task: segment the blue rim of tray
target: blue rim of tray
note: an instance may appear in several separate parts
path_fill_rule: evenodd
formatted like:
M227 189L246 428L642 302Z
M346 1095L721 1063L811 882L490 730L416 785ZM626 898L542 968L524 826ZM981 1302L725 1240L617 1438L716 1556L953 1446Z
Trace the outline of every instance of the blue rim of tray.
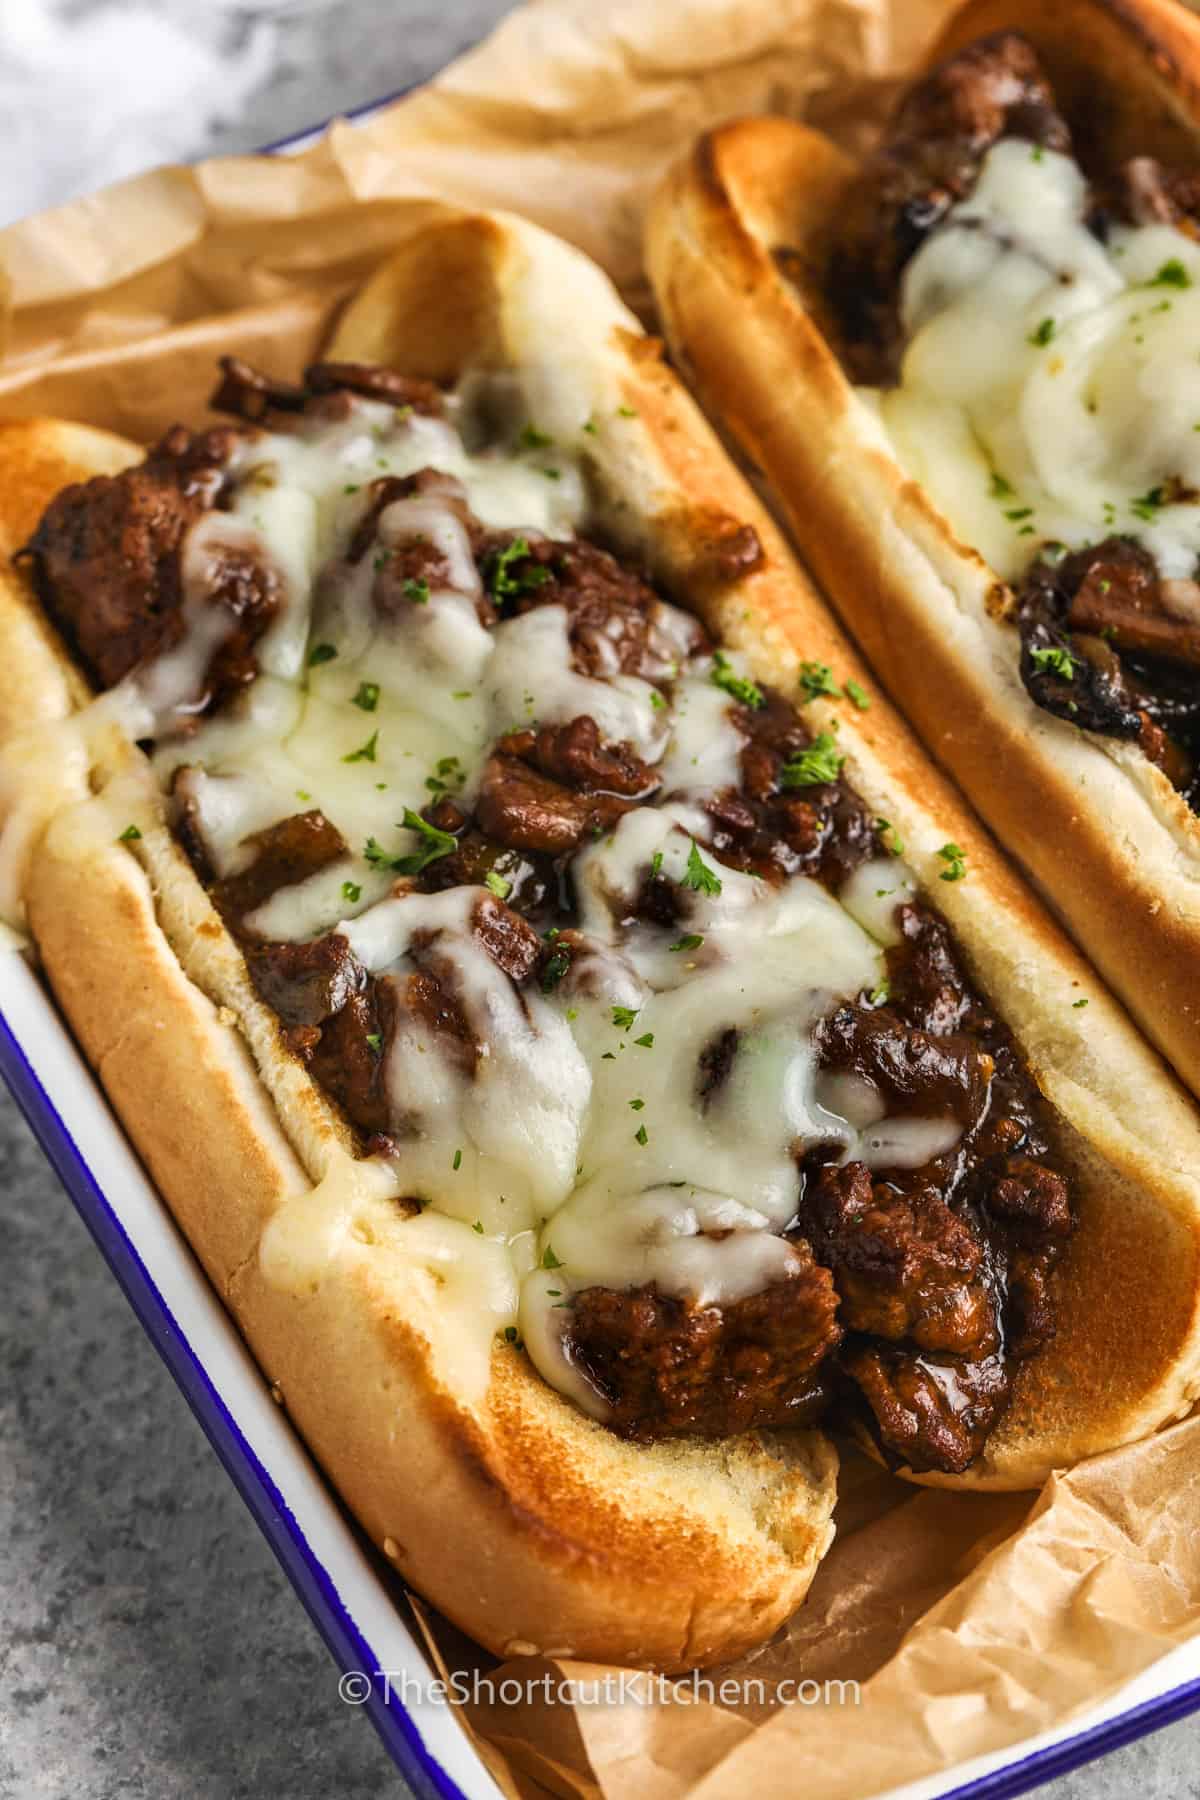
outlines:
M0 1010L0 1074L151 1341L161 1357L342 1672L376 1668L377 1659L265 1466L244 1436L144 1264L4 1016ZM938 1800L1008 1800L1200 1710L1200 1677L1169 1690L1081 1732L942 1793ZM375 1683L363 1707L395 1763L420 1800L471 1800L428 1750L416 1722L393 1691L382 1694ZM264 153L280 153L302 146L334 122L329 119L261 147ZM406 95L417 83L337 115L340 119L362 119Z

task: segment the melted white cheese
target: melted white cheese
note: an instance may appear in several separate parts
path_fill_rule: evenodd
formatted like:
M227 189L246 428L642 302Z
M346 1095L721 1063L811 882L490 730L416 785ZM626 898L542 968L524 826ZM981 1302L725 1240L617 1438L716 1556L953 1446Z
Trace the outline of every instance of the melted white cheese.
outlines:
M1200 554L1200 503L1187 497L1157 504L1154 490L1176 481L1184 494L1200 481L1200 245L1168 225L1112 228L1105 246L1086 228L1087 185L1071 158L1007 139L988 152L975 193L957 205L912 259L902 282L902 315L909 338L899 387L877 396L879 414L903 466L923 484L957 533L1007 579L1017 578L1046 540L1076 548L1117 531L1141 539L1167 577L1191 577Z
M774 886L720 862L703 800L738 783L744 735L689 616L663 603L651 617L650 659L674 698L612 664L599 680L573 668L566 609L553 603L486 628L476 558L454 497L434 488L384 505L367 552L350 561L375 477L435 466L464 483L472 509L491 527L568 534L584 517L579 469L545 448L520 455L470 454L452 424L362 401L336 421L301 420L294 432L257 435L236 452L234 507L194 526L184 554L185 585L197 594L180 647L95 706L137 736L166 732L153 760L157 780L189 803L217 876L235 876L254 860L254 835L298 812L318 807L346 838L346 857L270 897L245 923L270 940L301 940L335 930L387 991L396 1023L378 1046L396 1150L362 1164L336 1152L322 1184L284 1207L264 1236L261 1262L269 1281L309 1293L335 1264L369 1254L398 1283L423 1283L469 1320L461 1379L479 1391L493 1334L517 1323L542 1374L597 1415L604 1408L563 1349L569 1294L596 1282L622 1289L652 1281L665 1293L721 1304L787 1276L796 1258L784 1237L801 1197L797 1155L816 1142L879 1166L910 1167L950 1147L959 1129L946 1119L891 1119L870 1081L819 1070L813 1030L835 1004L880 986L896 908L915 886L899 858L877 858L855 872L838 898L804 876ZM659 791L573 859L579 933L565 977L547 994L533 981L518 988L489 955L476 927L496 898L479 886L418 894L385 865L422 841L402 820L440 790L471 800L488 747L512 727L563 723L587 714L607 741L627 743L660 774ZM215 717L171 738L203 676L224 616L200 605L207 560L225 542L256 550L278 573L284 605L261 645L262 674ZM388 572L389 553L421 538L435 547L444 576L413 599ZM433 974L466 1023L463 1042L431 1027L419 1004L422 972ZM630 923L642 886L656 875L672 884L675 924ZM406 1219L397 1195L423 1208Z

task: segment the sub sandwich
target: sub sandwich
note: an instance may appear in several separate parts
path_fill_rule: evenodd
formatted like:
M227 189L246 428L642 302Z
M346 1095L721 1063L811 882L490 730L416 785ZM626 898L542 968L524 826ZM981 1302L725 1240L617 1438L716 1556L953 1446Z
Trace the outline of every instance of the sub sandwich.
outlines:
M395 1570L497 1655L558 1654L674 1669L726 1659L767 1638L801 1601L830 1538L840 1430L921 1480L1010 1488L1150 1430L1189 1406L1200 1373L1200 1125L1193 1105L904 731L694 406L602 276L577 253L511 217L447 214L420 228L349 305L320 364L268 374L226 357L212 401L219 422L173 429L148 452L100 431L39 419L0 429L0 586L2 886L7 917L28 930L58 999L165 1197L311 1448Z
M780 494L797 543L894 697L1000 838L1024 863L1097 966L1194 1091L1200 1089L1200 21L1172 0L972 0L951 21L916 83L900 100L876 152L859 164L818 133L782 119L743 120L706 137L659 191L648 230L648 259L670 339L703 393Z

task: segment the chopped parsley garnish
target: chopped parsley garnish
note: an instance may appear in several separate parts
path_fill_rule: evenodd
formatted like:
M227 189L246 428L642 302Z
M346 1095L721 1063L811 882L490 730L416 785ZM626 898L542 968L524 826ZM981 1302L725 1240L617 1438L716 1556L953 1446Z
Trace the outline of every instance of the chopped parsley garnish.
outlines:
M409 808L405 808L401 827L416 832L423 841L417 851L407 854L391 855L382 848L374 837L368 838L364 851L365 859L374 866L406 875L418 875L432 862L453 852L457 846L457 841L452 835L434 827Z
M647 1032L634 1041L636 1047L652 1048L654 1044L654 1036L653 1032Z
M117 841L124 842L132 842L141 839L142 833L136 824L131 823L120 833Z
M883 842L882 847L891 855L898 857L904 855L904 845L897 830L887 818L877 817L874 822ZM886 841L890 832L892 842Z
M472 1226L472 1230L479 1235L484 1235L484 1227L481 1220L476 1220Z
M857 710L864 712L869 709L872 703L871 697L863 687L857 681L850 679L845 682L844 691Z
M948 867L939 874L939 879L945 882L955 882L964 878L966 873L965 853L956 845L948 842L937 851L937 856L947 863Z
M784 789L835 782L845 761L844 755L838 751L833 736L823 731L817 735L801 755L784 764L780 772L780 779Z
M457 1148L454 1154L452 1165L452 1169L456 1172L460 1170L462 1163L462 1152L461 1148Z
M1053 317L1047 317L1042 319L1038 325L1028 338L1028 342L1035 347L1044 347L1052 341L1056 330L1056 323Z
M351 495L357 493L360 489L359 484L349 483L344 486L343 490L344 494Z
M377 745L379 733L377 729L366 742L342 758L343 762L349 764L360 762L377 762Z
M870 992L868 997L872 1005L881 1006L890 998L890 984L885 978Z
M373 569L377 572L382 569L392 556L393 552L387 549L382 549L376 553L373 559Z
M1026 506L1006 511L1004 516L1011 521L1017 522L1033 517L1033 507Z
M316 645L310 650L307 660L308 667L315 667L332 660L337 656L338 652L335 646L329 643L321 643Z
M666 710L666 701L657 689L652 689L649 697L651 707L655 710Z
M570 968L571 960L569 953L564 950L557 950L547 961L544 967L541 979L542 992L548 994L554 990Z
M704 863L698 847L693 839L690 849L685 873L680 879L680 885L709 896L719 896L722 890L722 882L715 872Z
M356 904L361 897L361 885L348 880L342 884L341 895L344 900L351 904Z
M381 691L378 683L362 682L352 699L352 704L367 712L374 712L377 707Z
M527 539L517 535L508 544L495 552L489 562L486 574L486 585L493 598L500 603L518 598L550 580L550 571L541 564L534 563L524 570L516 566L530 557L530 547Z
M378 1033L370 1033L366 1035L366 1041L370 1048L378 1054L382 1046L382 1036Z
M1171 258L1162 264L1153 278L1144 285L1151 287L1165 286L1181 289L1189 288L1193 283L1183 263L1177 258Z
M806 703L822 694L840 697L841 690L833 679L831 666L814 661L803 661L800 666L799 683Z
M1167 491L1161 486L1156 486L1148 490L1146 494L1130 502L1130 511L1136 516L1144 520L1151 520L1157 510L1165 504Z
M652 879L657 878L661 872L663 861L663 853L661 850L654 853L651 860L650 871Z
M638 416L637 410L626 405L622 405L617 408L618 416L625 418L634 418Z
M728 693L742 704L754 709L760 709L764 704L764 698L760 689L753 681L737 675L722 652L718 649L713 656L713 667L710 677L712 684Z
M1089 1003L1087 998L1082 998L1072 1003L1074 1009L1078 1009L1086 1007Z
M1006 499L1014 496L1015 490L1009 481L997 470L992 470L990 478L989 490L992 497L998 499Z
M522 429L519 435L518 443L521 448L533 450L549 447L553 444L554 440L551 436L541 431L531 423L527 423Z
M627 1032L631 1028L637 1017L639 1009L621 1005L614 1005L611 1012L612 1024L617 1028Z
M498 899L502 901L506 900L512 891L512 883L494 869L490 869L485 873L484 882L491 893Z
M1074 659L1068 651L1060 647L1056 647L1034 649L1031 653L1031 659L1038 673L1051 673L1065 681L1070 681L1074 678L1075 666Z
M554 467L546 466L541 468L539 472L548 479L556 481L561 478L561 470Z
M552 1271L564 1266L562 1259L558 1258L551 1246L547 1245L543 1253L540 1266L547 1271Z
M669 951L673 953L689 951L700 947L704 941L703 934L685 934L675 943L669 947Z
M460 790L465 783L466 773L456 755L440 758L435 767L435 772L425 779L425 787L436 794Z
M415 604L426 604L430 596L429 582L423 578L414 578L410 577L405 580L402 586L402 592L405 598Z
M648 1134L644 1124L640 1125L635 1135L635 1141L640 1145L644 1147L648 1142Z
M583 432L593 436L598 435L598 427L593 419L589 418L581 428Z
M629 1099L629 1105L632 1110L637 1111L643 1110L645 1105L644 1099L639 1097Z

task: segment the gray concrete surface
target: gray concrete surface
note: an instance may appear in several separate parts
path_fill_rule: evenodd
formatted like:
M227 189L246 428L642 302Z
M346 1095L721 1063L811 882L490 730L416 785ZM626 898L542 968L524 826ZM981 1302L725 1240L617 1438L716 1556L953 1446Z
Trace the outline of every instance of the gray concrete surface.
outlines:
M5 1800L346 1800L405 1791L366 1721L338 1701L333 1664L7 1096L0 1094L0 1795ZM194 147L250 147L422 77L483 31L505 8L505 0L342 0L273 15L275 74L235 118L212 117ZM1186 1722L1039 1790L1051 1800L1200 1800L1200 1720ZM212 6L202 26L223 54L238 55L246 18ZM120 12L123 0L71 1L70 17Z

